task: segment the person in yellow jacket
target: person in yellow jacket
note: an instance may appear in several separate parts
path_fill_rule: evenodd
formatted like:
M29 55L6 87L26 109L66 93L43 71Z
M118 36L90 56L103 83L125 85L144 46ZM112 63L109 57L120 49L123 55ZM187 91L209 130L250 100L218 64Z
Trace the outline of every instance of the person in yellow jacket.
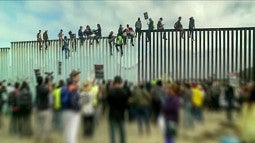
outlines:
M248 102L243 105L242 108L241 114L239 118L238 125L240 133L240 135L242 142L247 143L254 143L255 141L255 85L254 83L250 83L248 86L249 90L248 92L249 92Z
M200 87L196 84L193 84L192 87L192 97L193 113L194 119L198 121L202 121L203 119L202 113L203 99L204 99L203 94L202 87Z
M118 46L119 48L120 46L121 56L123 56L123 39L122 35L118 34L117 37L116 41L117 39L115 46L117 50L118 52L119 50Z
M53 91L53 95L52 93L54 101L53 104L54 111L53 120L55 129L60 130L62 130L62 118L61 103L61 90L64 85L64 81L62 80L60 80L57 85L57 86Z

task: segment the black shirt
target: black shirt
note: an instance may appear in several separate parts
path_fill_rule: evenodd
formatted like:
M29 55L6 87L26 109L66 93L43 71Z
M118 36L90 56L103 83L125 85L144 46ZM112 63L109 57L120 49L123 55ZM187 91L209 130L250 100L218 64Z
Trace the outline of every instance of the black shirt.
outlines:
M109 119L115 120L118 121L123 121L124 119L124 113L127 105L128 97L127 93L126 92L123 88L116 88L114 89L110 89L109 93L107 97L107 100L109 104Z
M36 88L36 105L38 110L45 110L49 108L49 87L48 89L46 85L38 85Z

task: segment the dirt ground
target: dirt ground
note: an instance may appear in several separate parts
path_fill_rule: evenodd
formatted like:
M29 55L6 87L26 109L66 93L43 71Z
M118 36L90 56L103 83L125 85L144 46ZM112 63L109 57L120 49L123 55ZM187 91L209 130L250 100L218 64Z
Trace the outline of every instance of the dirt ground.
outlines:
M220 143L220 139L225 135L234 135L234 129L232 125L226 122L225 114L223 111L217 112L210 112L206 111L204 114L204 123L195 123L195 128L187 130L183 128L182 123L182 119L179 127L178 132L178 136L175 143ZM125 127L126 127L127 143L164 143L163 139L163 135L157 124L151 124L151 134L139 134L137 128L137 122L126 122ZM81 131L79 132L78 139L78 143L109 143L108 132L108 127L106 117L101 117L99 125L96 128L95 134L93 138L85 138L81 135ZM0 130L0 143L39 143L32 137L28 138L16 136L9 135L8 131L9 117L4 115L4 124ZM62 134L53 130L52 134L52 138L54 143L62 143ZM181 116L182 118L182 113Z

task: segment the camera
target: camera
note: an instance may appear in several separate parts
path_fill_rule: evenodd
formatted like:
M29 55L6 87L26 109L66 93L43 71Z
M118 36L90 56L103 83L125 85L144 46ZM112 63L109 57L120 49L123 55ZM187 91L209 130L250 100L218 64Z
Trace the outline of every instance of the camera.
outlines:
M53 76L53 72L45 72L46 76L46 78L45 76L46 81L52 81L54 77Z

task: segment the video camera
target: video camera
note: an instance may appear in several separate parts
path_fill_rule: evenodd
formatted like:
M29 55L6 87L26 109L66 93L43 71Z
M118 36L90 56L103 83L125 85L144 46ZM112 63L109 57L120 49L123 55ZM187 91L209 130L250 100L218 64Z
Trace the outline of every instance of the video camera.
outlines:
M54 77L53 74L53 72L45 72L46 76L45 79L49 81L52 81Z

